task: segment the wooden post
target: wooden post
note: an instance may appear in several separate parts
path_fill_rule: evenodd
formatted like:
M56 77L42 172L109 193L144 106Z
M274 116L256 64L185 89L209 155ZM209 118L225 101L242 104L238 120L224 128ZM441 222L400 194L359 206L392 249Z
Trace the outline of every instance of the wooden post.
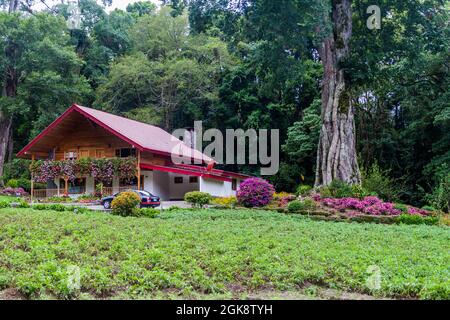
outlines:
M141 155L140 150L137 150L137 178L138 190L142 189L141 188L141 174L140 165Z
M34 187L34 178L32 172L31 175L31 189L30 202L33 203ZM34 163L35 157L33 153L31 156L31 167Z
M64 195L67 196L68 196L68 178L66 177L64 178L65 182L65 190Z

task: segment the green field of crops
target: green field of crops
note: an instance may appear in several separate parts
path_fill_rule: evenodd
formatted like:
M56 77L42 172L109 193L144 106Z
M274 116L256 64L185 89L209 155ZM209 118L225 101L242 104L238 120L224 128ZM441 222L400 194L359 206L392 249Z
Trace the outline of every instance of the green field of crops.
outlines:
M233 298L265 292L279 293L288 292L304 292L306 287L314 295L314 288L369 294L374 297L450 299L450 228L440 226L419 226L342 223L313 221L307 218L253 210L220 210L176 211L162 214L157 218L124 218L102 213L75 214L70 212L41 211L5 208L0 210L0 290L15 289L28 298L193 298L212 297ZM80 272L80 290L68 285L68 278L73 276L74 265ZM367 285L373 271L378 269L381 282L379 288Z

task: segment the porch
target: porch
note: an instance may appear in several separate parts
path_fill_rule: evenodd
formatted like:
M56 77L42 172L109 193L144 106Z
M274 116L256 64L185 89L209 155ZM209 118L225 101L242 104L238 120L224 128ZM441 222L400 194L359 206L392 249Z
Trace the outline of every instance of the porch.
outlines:
M108 196L128 190L137 190L139 189L144 190L144 186L142 183L140 188L138 187L137 178L135 178L128 182L122 181L118 178L114 178L111 184L105 184L97 181L92 177L87 176L78 178L73 181L61 178L55 178L54 180L47 183L48 187L44 189L32 189L32 197L35 199L43 199L53 197L60 197L66 195L72 198L76 198L82 195L99 193L103 196ZM102 184L102 186L98 185Z

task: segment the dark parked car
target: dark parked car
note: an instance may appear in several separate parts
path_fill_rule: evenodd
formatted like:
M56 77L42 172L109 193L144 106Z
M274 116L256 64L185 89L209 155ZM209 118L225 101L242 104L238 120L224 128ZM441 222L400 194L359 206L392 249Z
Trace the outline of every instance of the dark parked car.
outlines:
M142 208L146 207L150 207L154 208L160 206L160 197L153 195L149 192L141 190L130 190L132 191L139 195L140 199L141 197L141 202L140 207ZM111 204L113 200L116 196L120 194L121 193L119 193L114 194L114 195L102 198L101 203L105 209L111 209Z

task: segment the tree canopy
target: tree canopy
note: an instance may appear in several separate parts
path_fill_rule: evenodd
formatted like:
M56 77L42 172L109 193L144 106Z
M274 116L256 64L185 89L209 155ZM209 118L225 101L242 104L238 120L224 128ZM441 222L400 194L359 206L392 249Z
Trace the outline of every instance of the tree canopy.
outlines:
M317 168L317 152L323 138L324 113L323 109L324 59L321 49L324 42L339 31L333 23L333 12L341 1L335 0L188 0L164 0L159 8L147 1L132 3L124 10L105 10L111 1L80 0L81 28L72 30L67 27L68 9L64 2L36 11L30 1L0 1L0 32L1 36L0 73L3 91L0 101L0 177L5 163L13 161L15 153L70 105L76 102L163 127L168 130L191 126L195 120L202 120L207 128L280 129L281 165L278 174L269 178L278 190L293 191L300 184L315 184ZM423 204L450 172L449 31L448 2L442 0L376 1L381 10L381 29L367 29L368 7L374 3L367 0L346 0L350 5L352 31L348 44L348 54L337 61L336 66L342 73L346 89L344 98L354 111L355 154L363 174L376 165L395 182L399 197L414 204ZM243 165L226 168L253 174L258 172L256 167ZM335 44L336 51L342 45L337 37Z

